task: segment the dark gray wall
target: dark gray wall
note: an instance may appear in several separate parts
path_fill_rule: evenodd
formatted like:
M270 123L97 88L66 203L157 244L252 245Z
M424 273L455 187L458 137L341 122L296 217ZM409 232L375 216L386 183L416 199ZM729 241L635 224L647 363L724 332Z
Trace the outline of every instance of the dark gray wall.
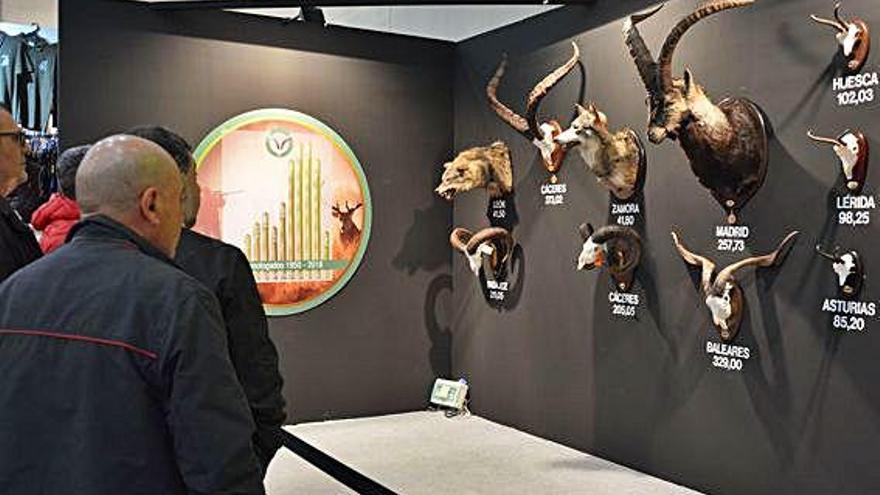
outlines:
M623 42L620 18L650 2L597 2L585 7L570 7L460 44L457 49L455 89L455 150L501 138L512 147L519 223L514 232L523 252L513 279L519 279L519 300L506 310L490 309L463 259L454 257L453 366L456 374L470 379L475 413L710 493L727 494L878 494L880 478L874 462L880 437L880 388L876 384L880 322L870 318L865 333L832 331L830 315L819 311L824 298L836 295L832 269L812 252L818 240L858 249L866 258L869 275L861 300L878 300L877 211L870 227L835 227L836 210L827 203L839 170L830 149L813 145L804 135L809 127L832 135L848 127L861 129L875 147L880 145L880 88L874 103L856 109L837 107L832 94L829 67L836 49L832 31L809 22L810 12L830 16L834 2L822 0L763 0L748 8L720 14L689 31L676 54L676 74L687 64L713 98L744 94L762 106L775 130L768 181L742 213L743 222L751 227L750 252L769 251L791 229L803 234L782 268L741 274L749 311L735 344L751 348L753 355L741 373L713 369L705 342L718 340L695 286L695 272L684 265L671 243L669 231L676 227L693 249L713 256L723 265L740 256L715 252L713 226L722 224L722 211L693 175L678 144L647 145L649 166L644 202L646 254L635 291L645 300L634 323L609 317L608 278L604 273L574 271L581 244L575 226L588 219L599 225L608 221L608 194L599 188L577 155L570 153L560 177L569 187L565 207L544 207L537 189L546 176L533 147L494 116L485 102L484 88L503 51L510 52L510 66L499 93L503 100L523 112L527 92L534 83L571 55L569 39L579 42L587 77L576 70L546 98L541 114L569 120L581 89L608 114L612 127L631 126L644 136L647 114L645 93ZM698 3L694 0L673 1L641 29L656 54L668 30ZM456 199L453 224L472 228L487 225L485 195L469 194ZM844 8L880 30L880 5L874 0L847 0ZM865 193L875 194L879 180L876 157ZM875 40L874 54L863 72L877 71L880 58Z
M139 4L94 0L61 3L61 123L65 144L88 142L136 124L159 123L177 130L194 145L223 120L245 111L265 107L283 107L305 112L325 122L345 139L363 164L373 196L374 220L371 239L362 266L346 287L332 300L306 314L270 320L271 334L279 350L291 422L421 409L434 375L449 373L448 332L442 318L451 283L446 238L452 210L432 194L435 167L452 152L452 48L449 44L335 28L327 29L220 12L158 14Z

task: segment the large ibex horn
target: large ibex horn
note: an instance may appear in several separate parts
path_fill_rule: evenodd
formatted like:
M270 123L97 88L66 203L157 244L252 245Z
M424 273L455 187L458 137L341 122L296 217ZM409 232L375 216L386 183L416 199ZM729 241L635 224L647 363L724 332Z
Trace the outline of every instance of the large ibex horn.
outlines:
M593 226L589 223L583 223L578 227L578 231L582 239L585 243L593 234L594 230Z
M640 235L632 228L613 225L600 228L593 235L593 242L597 244L603 244L614 238L622 239L628 243L628 251L625 256L626 260L626 265L615 267L622 271L630 268L639 262L642 248L642 240Z
M530 134L530 127L528 121L498 100L497 95L497 89L506 69L507 63L507 55L505 52L497 69L487 85L486 90L487 97L490 105L499 117L520 133L524 135L527 139L531 140L537 137Z
M669 91L673 86L672 63L675 48L687 30L704 18L717 13L733 8L743 7L754 3L754 0L721 0L706 4L698 8L691 14L680 21L673 29L667 37L662 48L658 61L660 82L663 91Z
M707 294L712 284L712 278L716 265L712 260L704 256L695 253L688 249L680 239L676 232L672 232L671 235L675 246L680 255L685 262L693 266L701 267L701 284L703 292Z
M772 266L781 263L791 246L795 238L799 235L799 231L793 231L786 236L780 243L776 250L766 255L747 258L726 267L720 271L716 279L716 283L723 284L729 281L733 278L733 274L738 270L749 266L766 267Z
M572 41L573 54L570 59L547 76L535 86L529 94L525 118L528 124L531 133L535 139L541 139L542 135L537 118L537 113L540 103L543 99L577 64L579 59L580 53L578 45Z
M834 12L834 16L836 20L825 19L815 15L810 16L812 20L818 23L830 26L836 29L841 32L847 32L847 23L840 17L841 4L839 1L835 6Z
M651 92L659 90L658 83L657 64L636 26L641 22L652 16L664 7L665 4L661 4L656 7L642 13L632 15L625 21L623 30L626 44L635 63L640 76L647 90Z

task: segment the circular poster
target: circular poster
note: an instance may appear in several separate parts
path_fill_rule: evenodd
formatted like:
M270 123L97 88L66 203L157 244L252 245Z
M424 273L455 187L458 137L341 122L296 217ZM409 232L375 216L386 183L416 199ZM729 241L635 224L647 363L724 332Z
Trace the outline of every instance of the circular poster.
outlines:
M273 316L290 315L314 308L335 295L352 277L362 260L370 234L372 210L369 188L362 167L353 152L339 135L317 119L295 111L279 109L263 109L245 113L226 121L207 136L195 151L202 202L195 230L241 248L250 262L266 313Z

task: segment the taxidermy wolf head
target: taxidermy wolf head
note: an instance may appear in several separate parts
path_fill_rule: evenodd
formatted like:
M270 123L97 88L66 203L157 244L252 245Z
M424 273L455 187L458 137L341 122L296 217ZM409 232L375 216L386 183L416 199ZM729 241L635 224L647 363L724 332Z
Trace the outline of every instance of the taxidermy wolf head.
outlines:
M491 199L511 194L513 187L512 168L509 149L504 143L499 141L485 147L475 147L462 152L451 162L447 162L444 167L441 183L434 191L446 200L452 200L457 194L479 188L486 188Z

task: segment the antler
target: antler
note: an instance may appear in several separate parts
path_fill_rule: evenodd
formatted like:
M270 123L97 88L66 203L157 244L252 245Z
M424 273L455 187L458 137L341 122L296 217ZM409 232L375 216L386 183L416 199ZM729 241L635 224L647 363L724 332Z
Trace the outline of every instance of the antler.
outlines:
M816 244L816 252L823 257L833 262L837 262L842 261L840 257L837 253L839 248L834 249L835 254L831 254L824 251L823 250L820 245Z
M698 8L691 14L680 21L673 29L667 37L662 48L658 61L660 82L663 91L667 91L673 87L672 64L673 55L677 45L687 30L704 18L723 11L752 4L755 0L721 0L706 4Z
M726 267L720 271L716 279L716 284L724 284L733 278L733 274L738 270L749 266L766 267L772 266L783 259L794 238L799 235L799 231L793 231L786 236L775 250L767 255L751 257L741 260Z
M526 119L531 133L535 138L540 139L542 135L537 119L537 111L540 103L558 82L562 80L576 65L579 59L580 53L578 45L572 41L573 54L570 59L547 76L535 86L529 94L526 112Z
M708 258L692 252L680 241L678 235L674 232L671 233L675 245L681 257L688 263L694 266L700 266L702 269L701 283L704 293L708 293L709 289L712 284L712 276L716 266L714 262Z
M497 95L497 90L507 65L507 55L505 52L497 69L487 85L486 90L487 97L491 106L499 117L520 133L530 140L537 137L530 135L529 124L526 120L498 100Z
M626 44L633 59L643 82L646 88L650 92L658 89L657 68L656 62L636 26L641 22L650 17L663 8L665 4L660 4L659 6L639 14L633 14L625 21L623 30Z
M835 6L834 12L834 16L836 20L825 19L815 15L810 16L812 20L818 23L826 25L833 27L841 32L847 32L847 23L840 17L841 4L839 1Z
M497 90L507 66L507 54L503 55L500 63L495 73L487 85L486 92L490 105L501 119L530 140L541 139L542 135L537 119L537 111L541 101L558 82L562 79L574 68L578 61L580 53L577 44L572 42L574 54L568 61L548 75L533 88L528 97L527 109L525 118L521 116L499 101L497 97Z
M846 145L837 138L832 138L815 135L812 130L808 130L807 135L812 139L819 142L830 144L837 146L846 147Z

